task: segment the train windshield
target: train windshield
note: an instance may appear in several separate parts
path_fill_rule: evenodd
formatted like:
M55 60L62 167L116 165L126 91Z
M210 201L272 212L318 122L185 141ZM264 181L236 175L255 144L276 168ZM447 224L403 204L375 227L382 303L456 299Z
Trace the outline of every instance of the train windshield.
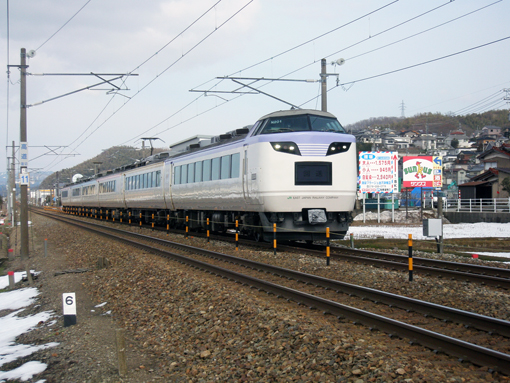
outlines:
M346 133L344 129L336 119L317 115L300 115L296 116L291 116L271 117L262 122L254 135L265 134L283 133L290 132L313 131L322 132L329 132Z

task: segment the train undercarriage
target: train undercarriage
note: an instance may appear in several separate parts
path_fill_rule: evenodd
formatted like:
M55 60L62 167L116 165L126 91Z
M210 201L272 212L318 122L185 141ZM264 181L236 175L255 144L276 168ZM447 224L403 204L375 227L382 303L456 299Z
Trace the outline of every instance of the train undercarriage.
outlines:
M254 238L258 241L273 241L275 229L278 240L291 240L318 241L326 239L328 228L331 239L343 239L352 220L351 212L327 212L322 209L304 209L300 212L252 212L214 211L181 210L173 211L157 209L137 209L74 207L64 206L63 211L67 213L96 219L133 225L150 225L162 227L169 229L188 229L192 231L204 231L209 230L214 233L223 233L229 230L235 230L244 235Z

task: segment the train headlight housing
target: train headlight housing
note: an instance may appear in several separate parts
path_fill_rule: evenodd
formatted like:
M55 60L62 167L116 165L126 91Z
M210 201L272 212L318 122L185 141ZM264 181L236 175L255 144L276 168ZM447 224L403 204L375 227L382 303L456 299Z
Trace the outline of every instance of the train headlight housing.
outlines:
M334 142L332 143L331 143L326 154L327 156L336 154L346 152L348 151L351 145L351 143Z
M271 142L271 144L274 150L280 152L292 154L297 155L301 155L298 147L295 143L291 142Z

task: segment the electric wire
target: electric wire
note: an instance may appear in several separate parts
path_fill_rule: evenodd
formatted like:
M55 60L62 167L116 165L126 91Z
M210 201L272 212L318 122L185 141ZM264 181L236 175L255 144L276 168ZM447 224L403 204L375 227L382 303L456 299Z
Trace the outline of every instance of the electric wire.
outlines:
M504 41L510 38L509 36L503 38L486 43L470 48L450 54L443 56L430 60L416 64L394 70L383 73L376 75L367 77L360 79L339 84L340 86L344 86L350 84L357 83L371 79L380 77L399 72L434 62L438 61L471 51L494 44L500 42Z
M450 20L415 34L414 34L377 48L360 54L346 59L346 61L368 54L404 41L445 25L482 10L488 7L497 4L503 0L499 0L495 2ZM451 3L449 2L430 10L422 13L395 26L386 29L368 38L363 39L339 50L324 56L326 58L337 55L337 54L362 43L371 40L375 37L390 31L396 27L401 26L412 20L414 20L431 12ZM314 61L296 69L280 77L283 78L316 64L319 60Z
M130 74L140 68L161 52L186 31L190 29L194 25L208 13L218 5L222 0L218 0L216 3L204 12L187 27L162 47L136 67L127 74ZM91 128L104 112L113 100L115 98L115 94L114 94L99 113L82 133L66 147L70 147L77 141ZM48 168L54 164L58 159L57 157L44 168ZM126 80L122 80L122 85L124 85ZM77 147L72 150L75 151ZM62 149L61 154L64 149ZM65 159L69 157L65 157ZM61 161L57 162L60 163Z
M257 63L233 73L231 75L245 71L259 65L292 51L296 49L312 42L329 34L355 22L371 15L399 1L397 0L369 12L359 17L333 29L307 41L299 44L276 55ZM133 138L134 139L143 135L152 130L163 123L167 121L174 116L187 107L191 105L200 98L204 96L202 95L196 98L178 111L150 128L146 130L137 136ZM209 83L215 79L211 79L194 88L195 89ZM224 80L220 80L210 87L209 91L223 81ZM133 140L132 139L129 140L124 142L123 145ZM171 129L179 125L175 125L168 129L167 130ZM240 96L235 96L232 100L238 98ZM226 102L232 101L230 100L226 100ZM201 113L195 117L202 115Z
M79 13L93 0L88 0L71 18L67 21L55 32L35 50L37 51L49 41L59 32Z
M401 68L394 70L371 76L360 79L347 82L341 83L327 90L328 93L332 90L343 86L377 78L392 74L424 65L428 64L448 58L475 50L481 48L500 42L510 39L510 36L508 36L503 38L486 43L470 48L450 54L433 59ZM299 105L300 107L314 100L317 97L313 97L313 98Z
M9 4L9 0L6 0L6 35L7 43L6 41L7 50L6 54L7 62L7 75L6 98L6 144L5 148L6 152L6 158L8 158L8 151L7 144L9 141L9 111L10 89L10 58L9 54L10 46L10 19ZM7 160L7 169L9 169L9 164Z
M458 110L454 112L454 116L455 115L465 114L467 110L468 111L474 107L476 107L483 102L487 102L485 101L495 98L493 97L498 97L499 94L500 96L501 91L498 91L472 104Z
M482 111L485 111L496 106L497 105L504 104L504 100L501 96L494 100L486 100L485 102L481 103L476 103L479 105L473 105L468 109L461 113L455 115L465 115L479 113Z
M259 65L280 56L285 54L314 41L321 38L342 28L355 22L371 15L391 5L392 5L399 1L397 0L378 8L344 24L313 38L306 41L282 52L277 55L250 66L234 73L239 73ZM441 5L405 21L394 26L373 36L374 37L381 34L398 27L440 8L450 3L445 3ZM144 135L144 134L165 122L173 116L187 107L191 105L202 96L199 96L194 100L186 105L186 106L154 126L146 130L140 134L133 138L135 139ZM124 144L129 143L132 139L131 139L123 143ZM159 51L151 56L152 59ZM367 40L365 39L357 44ZM133 70L134 72L138 67ZM306 65L312 65L314 63ZM215 4L211 9L216 5ZM171 43L169 42L167 45ZM140 66L144 64L142 63ZM174 41L175 39L171 40Z
M358 45L375 37L383 34L428 14L445 6L452 3L451 2L447 2L404 21L380 32L366 39L361 40L341 50L326 56L329 57L334 55L342 51ZM482 10L503 1L499 0L497 1L475 10L423 31L392 43L384 46L386 47L411 38L440 27ZM266 62L315 40L319 37L298 45L277 55L250 66L234 73L240 73L246 70ZM278 78L283 78L288 76L309 66L316 64L317 60L286 74ZM150 131L164 122L168 121L172 117L178 113L175 113L166 118L161 122L146 130L141 134L138 137ZM354 21L352 21L319 36L322 37L347 25L351 24ZM368 13L355 20L358 20L384 8L380 8ZM208 83L214 80L210 80L194 88L195 89ZM269 81L268 83L264 84L256 89L260 89L273 81ZM314 99L318 102L320 96L320 92ZM214 85L210 89L219 84L224 80L220 80ZM359 56L370 53L379 49L376 49L360 55ZM198 97L186 106L189 106L200 97ZM180 125L180 124L171 127L170 129ZM179 112L183 110L183 108L179 110ZM128 143L127 141L122 144Z
M232 76L234 75L253 68L288 53L315 41L345 27L388 7L398 2L400 0L396 0L381 7L367 13L342 25L328 31L320 35L308 40L293 47L277 54L269 58L263 60L257 63L251 65L245 68L232 73L228 76ZM201 87L210 82L216 79L211 79L193 88L194 89Z
M123 108L135 97L143 91L163 74L171 68L194 50L236 16L255 0L251 0L242 7L222 23L204 37L194 45L187 51L183 52L182 56L177 59L168 66L140 89L129 99L123 104L118 108L77 145L73 150L75 150L89 138L93 134L114 116ZM64 157L59 163L65 159L68 157Z

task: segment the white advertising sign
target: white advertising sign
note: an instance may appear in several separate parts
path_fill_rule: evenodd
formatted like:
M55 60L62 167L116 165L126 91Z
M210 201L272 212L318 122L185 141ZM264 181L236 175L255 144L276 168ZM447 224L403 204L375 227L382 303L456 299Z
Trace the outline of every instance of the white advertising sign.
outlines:
M398 152L359 152L359 180L360 192L365 193L398 193Z

